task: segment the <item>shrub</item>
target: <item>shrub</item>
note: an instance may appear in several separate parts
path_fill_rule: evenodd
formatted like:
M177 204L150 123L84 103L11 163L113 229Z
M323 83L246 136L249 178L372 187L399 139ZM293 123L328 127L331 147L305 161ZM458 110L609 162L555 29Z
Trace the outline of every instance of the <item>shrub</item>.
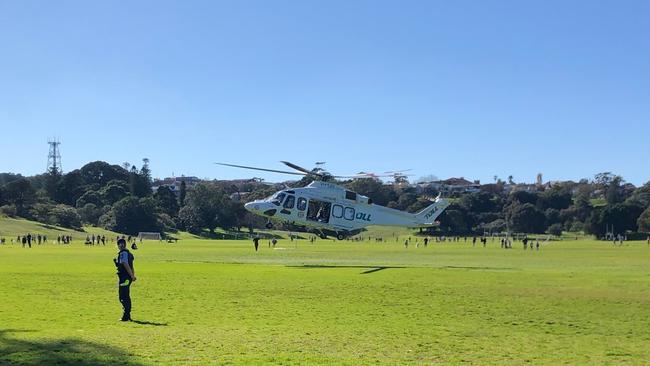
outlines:
M6 205L0 207L0 215L11 217L15 217L17 216L17 212L15 206L13 205Z
M555 236L560 236L562 233L563 229L561 224L557 223L552 225L548 227L548 233Z

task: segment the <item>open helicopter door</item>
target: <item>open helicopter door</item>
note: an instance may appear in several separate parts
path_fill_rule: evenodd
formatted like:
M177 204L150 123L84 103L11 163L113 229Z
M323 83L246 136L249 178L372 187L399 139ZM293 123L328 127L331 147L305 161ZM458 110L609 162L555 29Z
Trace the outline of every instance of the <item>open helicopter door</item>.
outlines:
M308 206L307 214L306 218L309 220L321 223L328 223L330 218L331 210L331 203L329 202L317 200L312 198L313 199L309 199Z

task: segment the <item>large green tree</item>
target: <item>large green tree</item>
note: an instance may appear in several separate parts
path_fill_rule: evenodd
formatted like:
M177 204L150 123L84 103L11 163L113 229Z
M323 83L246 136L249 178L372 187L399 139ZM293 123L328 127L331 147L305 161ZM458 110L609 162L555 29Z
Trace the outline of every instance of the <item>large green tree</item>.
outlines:
M211 183L200 183L188 192L185 205L180 212L180 216L182 226L188 226L205 228L212 232L218 227L227 228L235 228L242 223L245 213L241 204L232 201L222 188L215 184Z
M45 176L45 189L49 198L54 201L56 201L59 187L62 177L61 173L57 170L51 169Z
M585 226L585 230L589 233L601 237L606 233L607 229L614 230L614 234L622 234L628 231L637 231L637 224L639 218L644 211L643 207L634 203L620 203L612 205L608 205L603 208L594 211Z
M135 235L139 232L156 232L161 230L161 226L157 217L156 204L153 198L140 198L132 196L128 196L114 204L112 209L113 223L109 229L119 232L131 235Z
M635 190L632 194L626 201L630 203L636 202L643 207L650 207L650 182L647 183L640 187Z
M5 185L4 190L5 199L10 204L14 205L17 216L28 217L28 210L31 205L36 202L36 191L27 179L22 178L11 182Z
M511 205L509 211L507 214L508 219L511 225L511 229L515 232L532 233L544 233L546 229L546 218L543 212L538 209L531 203Z
M621 202L623 198L621 184L624 182L620 176L615 176L611 181L607 187L606 194L606 200L609 205L613 205Z
M145 197L150 196L152 192L150 179L146 175L142 175L135 166L132 166L130 171L128 175L128 182L130 191L132 195L140 197Z
M119 180L126 181L128 178L128 173L125 169L118 165L112 165L102 161L96 161L84 165L79 171L84 182L84 184L89 185L95 184L101 187L105 185L112 180Z
M439 219L440 223L440 229L444 232L452 234L460 234L468 232L469 228L466 222L464 213L461 210L452 208L450 209L446 209L441 215Z
M568 208L572 203L572 195L570 187L558 185L546 190L540 194L540 201L538 205L542 209L546 209L550 208L560 210Z
M650 208L647 208L640 216L637 221L638 229L639 231L643 232L650 233Z
M78 199L75 205L78 208L84 207L85 205L90 203L95 205L99 207L103 206L103 203L101 195L97 192L93 190L88 190Z
M186 200L185 205L189 207L199 219L199 224L202 228L206 228L212 232L219 226L219 222L222 218L223 211L221 206L225 195L221 188L211 183L200 183L193 188L188 194Z
M55 196L55 202L61 203L72 206L76 205L77 200L85 193L85 182L82 174L80 170L74 170L64 175L59 182Z
M105 186L101 188L98 192L104 204L108 205L112 205L117 202L129 195L129 190L128 185L126 182L118 180L110 180Z
M175 217L178 215L179 207L176 197L175 193L167 186L159 186L154 196L154 198L161 210L167 214L171 217Z
M98 208L95 204L89 203L78 209L77 210L82 222L87 223L93 225L98 225L99 219L103 214L102 209Z
M187 188L185 180L181 180L179 195L179 206L182 207L185 205L185 201L187 193Z
M54 224L64 227L76 229L81 229L81 219L79 215L75 209L66 205L60 204L53 207L50 214L51 220Z

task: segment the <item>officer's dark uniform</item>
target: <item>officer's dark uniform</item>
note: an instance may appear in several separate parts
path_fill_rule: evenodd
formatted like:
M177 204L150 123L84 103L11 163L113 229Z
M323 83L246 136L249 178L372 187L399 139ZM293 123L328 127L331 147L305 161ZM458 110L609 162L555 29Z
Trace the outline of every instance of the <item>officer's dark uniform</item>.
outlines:
M132 282L132 279L122 264L126 262L135 274L133 263L134 261L134 257L126 248L119 251L117 257L113 260L117 269L117 273L119 281L118 286L119 299L124 311L122 318L122 321L131 320L131 309L130 286Z

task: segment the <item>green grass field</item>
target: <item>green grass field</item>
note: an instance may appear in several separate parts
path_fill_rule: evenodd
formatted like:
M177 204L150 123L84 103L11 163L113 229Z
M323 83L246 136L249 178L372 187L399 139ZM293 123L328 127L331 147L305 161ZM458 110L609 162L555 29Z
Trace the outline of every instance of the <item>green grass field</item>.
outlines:
M317 364L483 364L555 364L648 364L650 360L650 249L644 241L618 247L595 241L560 241L542 246L541 251L523 251L520 242L511 250L500 249L497 242L488 242L488 249L462 242L404 248L402 240L390 239L388 243L320 241L315 242L281 240L274 250L264 241L256 254L250 241L215 241L184 239L177 244L146 242L135 253L138 279L132 288L134 323L122 323L112 259L116 251L112 246L43 245L24 250L17 244L0 246L0 299L0 364L148 365L269 364L294 365Z

